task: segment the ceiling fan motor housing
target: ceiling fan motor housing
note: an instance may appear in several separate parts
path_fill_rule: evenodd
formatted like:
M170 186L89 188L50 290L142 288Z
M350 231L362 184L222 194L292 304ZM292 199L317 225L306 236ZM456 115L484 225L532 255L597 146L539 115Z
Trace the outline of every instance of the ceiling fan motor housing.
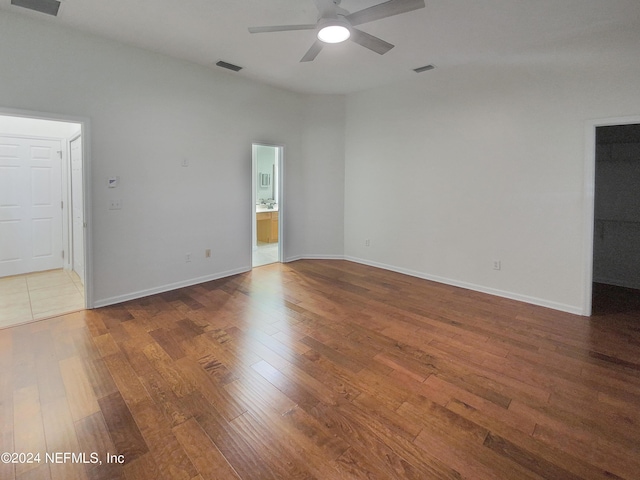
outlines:
M343 15L337 15L336 18L323 18L318 21L317 35L318 39L326 43L339 43L348 39L351 34L351 25Z

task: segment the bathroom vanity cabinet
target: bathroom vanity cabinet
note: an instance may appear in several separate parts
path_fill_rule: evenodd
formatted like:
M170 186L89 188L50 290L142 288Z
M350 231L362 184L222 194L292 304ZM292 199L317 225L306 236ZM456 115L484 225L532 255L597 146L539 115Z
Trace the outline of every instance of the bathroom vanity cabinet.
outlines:
M257 239L259 242L270 243L274 243L278 242L278 229L279 211L270 211L268 212L261 212L256 214L257 230Z

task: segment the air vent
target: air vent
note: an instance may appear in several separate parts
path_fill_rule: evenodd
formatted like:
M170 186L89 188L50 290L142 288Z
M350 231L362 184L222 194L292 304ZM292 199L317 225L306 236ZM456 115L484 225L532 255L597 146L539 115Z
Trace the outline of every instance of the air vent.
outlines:
M432 70L436 67L433 65L428 65L421 67L420 67L413 70L417 73L421 73L427 71Z
M236 72L240 71L243 67L231 64L227 62L222 61L218 61L216 64L217 66L231 70L235 72Z
M60 1L54 0L11 0L11 4L17 6L29 9L53 16L57 16L60 5Z

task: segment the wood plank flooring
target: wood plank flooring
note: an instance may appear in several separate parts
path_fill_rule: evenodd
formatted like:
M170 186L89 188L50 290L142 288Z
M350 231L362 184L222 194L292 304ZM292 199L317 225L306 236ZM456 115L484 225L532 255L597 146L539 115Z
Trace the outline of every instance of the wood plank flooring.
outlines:
M606 310L607 288L597 289L598 313L588 319L343 261L313 261L267 265L252 272L118 305L0 330L0 452L41 453L40 463L0 463L0 478L10 480L42 479L169 480L241 479L640 479L640 303L615 301L617 308ZM64 461L64 451L76 455Z

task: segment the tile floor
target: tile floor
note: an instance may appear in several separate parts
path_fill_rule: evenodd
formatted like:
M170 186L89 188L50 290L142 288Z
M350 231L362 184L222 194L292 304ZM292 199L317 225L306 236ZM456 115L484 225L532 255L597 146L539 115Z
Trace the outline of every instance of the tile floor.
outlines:
M76 273L62 269L0 278L0 328L80 310L84 308L84 288Z
M264 265L278 262L278 243L268 243L258 242L257 249L253 251L253 267L256 267Z

